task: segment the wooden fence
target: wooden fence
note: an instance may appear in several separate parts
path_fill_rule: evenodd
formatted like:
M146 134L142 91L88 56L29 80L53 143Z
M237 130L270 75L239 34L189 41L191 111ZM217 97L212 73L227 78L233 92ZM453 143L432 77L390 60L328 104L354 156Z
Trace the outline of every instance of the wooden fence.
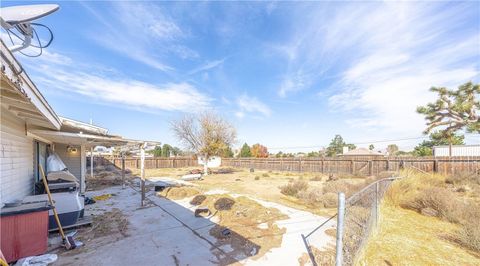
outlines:
M168 168L178 168L187 167L198 166L197 160L189 157L177 157L173 158L145 158L145 169ZM94 161L95 165L114 165L121 168L122 160L121 158L107 157L94 157ZM139 158L125 158L125 167L132 169L139 169L141 163Z
M425 158L413 157L359 157L345 158L248 158L232 159L228 158L222 159L222 166L241 168L251 168L278 171L310 172L333 173L359 175L377 175L381 172L388 171L397 171L403 168L413 167L426 172L436 172L446 174L456 174L464 172L475 173L480 173L480 156L474 157L455 157L451 158L445 157L429 157Z
M446 174L456 174L465 172L472 173L480 173L480 156L471 157L371 157L356 156L358 157L318 158L222 158L222 166L226 167L243 168L251 168L276 171L309 172L331 173L361 175L377 175L382 172L387 171L397 171L403 168L413 167L426 172L436 172ZM175 158L145 158L145 169L164 168L199 167L198 163L196 159L187 157L179 157ZM121 168L121 158L95 157L93 162L97 165L102 165L113 164ZM125 158L125 164L126 168L140 168L140 158Z

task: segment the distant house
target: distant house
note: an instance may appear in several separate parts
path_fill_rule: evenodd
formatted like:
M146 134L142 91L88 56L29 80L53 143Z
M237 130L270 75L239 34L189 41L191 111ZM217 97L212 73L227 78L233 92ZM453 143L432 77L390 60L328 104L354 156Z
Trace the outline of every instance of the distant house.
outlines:
M480 145L453 145L452 148L452 155L450 156L457 156L455 157L464 156L480 156ZM434 146L433 149L433 155L436 157L444 157L449 156L449 148L448 144L443 146Z
M221 166L221 157L219 156L212 156L208 158L207 167L212 168L216 168ZM205 160L204 156L198 156L198 164L201 165L205 165Z
M344 152L342 155L343 156L376 156L383 157L384 155L382 153L370 150L366 148L357 148L352 150Z

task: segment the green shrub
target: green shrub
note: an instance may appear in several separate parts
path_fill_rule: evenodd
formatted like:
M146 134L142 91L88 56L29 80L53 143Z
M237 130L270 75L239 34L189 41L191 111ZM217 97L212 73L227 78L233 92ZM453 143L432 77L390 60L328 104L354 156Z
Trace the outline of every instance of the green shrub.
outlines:
M265 173L264 174L263 172L262 177L269 177L269 174Z
M260 178L260 176L255 176L254 180L259 180Z

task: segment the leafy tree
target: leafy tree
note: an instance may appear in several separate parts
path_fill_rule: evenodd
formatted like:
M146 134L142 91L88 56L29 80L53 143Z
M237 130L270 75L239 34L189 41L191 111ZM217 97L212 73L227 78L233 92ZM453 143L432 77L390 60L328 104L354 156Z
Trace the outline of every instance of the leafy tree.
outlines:
M372 144L369 145L369 150L371 150L371 151L375 149L374 145Z
M308 153L307 152L307 157L319 157L320 156L319 152L313 151Z
M225 149L224 150L222 154L223 157L228 158L232 158L234 156L234 152L232 150L230 146Z
M282 158L284 155L282 151L280 151L274 156L277 158Z
M240 151L240 157L252 157L251 150L250 146L246 143L245 142Z
M195 116L193 115L188 115L180 120L172 122L172 129L179 140L189 149L199 155L203 155L206 163L210 156L216 155L220 155L226 148L231 146L235 142L236 136L236 130L230 123L214 113L209 112L205 112ZM205 162L204 167L204 174L208 175L208 167Z
M172 152L174 154L172 155L179 156L183 155L183 151L179 148L177 147L173 147L173 148Z
M398 146L395 144L391 144L387 146L387 151L389 155L396 155L399 150Z
M252 156L256 158L267 158L268 156L268 152L267 147L266 147L262 145L257 143L252 146L250 150Z
M171 157L169 156L173 155L173 148L172 146L168 144L164 144L162 148L162 157Z
M460 130L465 129L469 132L480 132L480 117L479 113L480 105L480 85L469 82L458 87L458 90L450 90L444 87L433 87L429 90L438 94L438 99L434 102L417 108L418 113L425 115L426 122L427 127L423 133L428 134L435 128L440 128L440 133L443 138L447 139L450 147L449 154L451 156L455 133Z
M350 149L355 149L356 147L355 145L351 144L347 144L340 135L336 135L332 140L327 148L327 149L326 153L328 157L332 157L343 153L343 147L347 146Z
M159 145L154 148L155 149L150 152L152 152L154 157L161 157L162 155L162 149L160 145Z
M464 136L455 134L452 136L446 136L441 132L437 131L430 134L429 140L425 140L414 148L413 154L416 156L432 156L433 152L432 150L433 146L448 145L452 144L453 145L464 145Z

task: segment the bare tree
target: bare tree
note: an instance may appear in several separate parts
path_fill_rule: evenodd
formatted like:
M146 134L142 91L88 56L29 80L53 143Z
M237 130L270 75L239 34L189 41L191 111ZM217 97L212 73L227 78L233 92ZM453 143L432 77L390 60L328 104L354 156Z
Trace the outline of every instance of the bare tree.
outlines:
M210 112L205 112L198 115L187 115L181 119L172 122L172 129L175 135L182 143L188 149L204 157L204 174L207 175L208 171L207 163L209 158L215 155L219 155L234 143L236 138L236 130L230 123L214 113Z

